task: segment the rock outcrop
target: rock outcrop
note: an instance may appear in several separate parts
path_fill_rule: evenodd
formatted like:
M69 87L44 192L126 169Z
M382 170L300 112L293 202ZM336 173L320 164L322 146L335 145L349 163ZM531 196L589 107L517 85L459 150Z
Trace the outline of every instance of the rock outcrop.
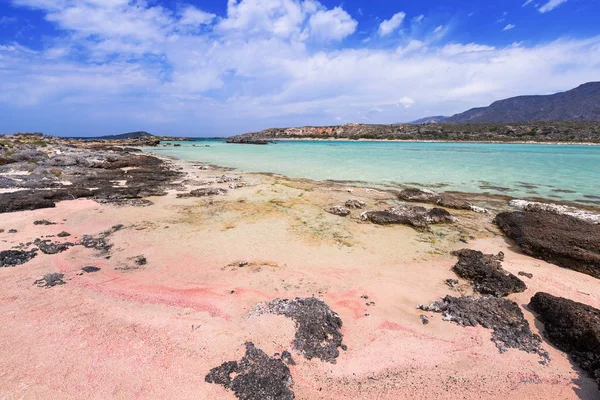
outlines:
M221 385L227 389L233 391L236 397L241 400L293 400L295 396L292 390L293 382L289 368L283 360L270 357L261 350L255 347L253 343L249 342L246 345L246 355L239 361L233 361L225 362L220 366L212 369L205 377L205 382Z
M563 351L569 354L573 361L578 365L600 384L600 310L584 304L560 297L556 297L546 293L541 292L534 294L528 306L538 314L538 319L544 323L545 335L550 342Z
M316 298L296 298L292 300L276 299L270 302L258 304L251 313L251 317L259 316L265 314L273 314L282 315L293 320L296 326L296 334L293 344L294 348L303 354L305 358L310 359L317 358L323 361L334 363L339 355L339 347L346 349L342 342L343 337L340 332L342 321L338 314L332 311L326 303Z
M505 352L509 347L540 355L541 363L546 364L549 360L549 355L541 346L541 338L533 333L518 304L507 299L490 296L479 297L473 296L466 296L460 297L446 296L442 300L434 301L428 306L419 305L420 310L443 313L445 321L452 321L463 326L476 326L480 325L488 329L493 329L491 340L501 352Z
M525 253L553 264L587 274L600 279L600 226L571 216L549 212L535 212L521 211L519 212L506 212L497 215L495 221L502 231L509 237L514 240Z
M514 275L508 272L503 269L501 263L504 259L504 255L501 251L498 255L486 254L479 251L468 249L453 252L459 259L458 263L453 267L453 271L462 278L472 283L476 292L483 294L487 294L499 297L503 297L513 293L519 293L525 291L527 288L524 282Z
M369 211L361 213L361 219L370 221L375 224L383 225L398 224L403 224L411 226L417 229L425 230L429 228L429 224L448 223L454 222L455 218L447 211L440 208L434 208L429 210L423 207L415 206L396 206L384 211Z

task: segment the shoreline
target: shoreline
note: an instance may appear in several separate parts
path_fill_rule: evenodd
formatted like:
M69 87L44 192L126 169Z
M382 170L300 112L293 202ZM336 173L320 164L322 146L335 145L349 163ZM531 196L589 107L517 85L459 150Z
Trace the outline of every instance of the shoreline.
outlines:
M143 148L144 152L162 159L184 163L192 163L201 164L226 171L234 171L241 174L252 174L268 176L279 176L286 179L312 182L316 184L323 183L331 183L341 186L357 186L363 188L388 192L393 194L403 189L416 187L425 188L425 186L418 186L408 183L378 184L374 182L344 180L326 179L322 180L303 177L293 177L283 174L262 171L254 172L246 171L238 168L210 163L199 160L184 160L175 156L167 155L151 151L154 148ZM425 189L457 196L464 199L476 201L488 202L499 204L503 202L507 205L504 209L508 209L508 204L511 200L522 200L541 203L553 204L570 207L593 212L600 212L600 205L596 205L591 203L580 203L573 201L534 196L521 196L517 197L506 194L496 194L488 192L471 192L452 190L445 190L442 186L434 189Z
M383 139L361 139L339 138L269 138L263 140L282 141L324 141L355 142L381 142L404 143L456 143L479 144L523 144L546 145L563 145L586 146L600 146L600 143L592 142L557 142L555 141L551 142L529 141L479 141L445 140L411 140L389 139L391 140ZM227 138L222 139L226 140Z

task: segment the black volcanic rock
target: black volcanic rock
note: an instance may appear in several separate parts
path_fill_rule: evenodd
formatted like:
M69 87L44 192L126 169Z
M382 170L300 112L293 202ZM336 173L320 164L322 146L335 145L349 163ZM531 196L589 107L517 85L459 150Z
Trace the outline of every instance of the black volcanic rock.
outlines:
M532 256L557 265L590 275L600 280L600 225L593 224L568 215L556 214L548 212L525 212L504 212L496 216L495 222L506 235L515 241L524 252Z
M538 319L544 323L545 335L551 343L569 354L575 363L590 374L600 385L600 310L584 304L560 297L556 297L546 293L538 292L532 298L528 306L539 315Z
M508 123L538 121L600 121L600 82L589 82L571 90L551 95L529 96L520 96L497 101L493 103L488 107L475 108L445 119L443 123Z
M295 396L292 390L293 382L289 368L282 359L272 358L256 347L249 341L246 345L246 355L239 361L233 361L225 362L220 366L212 369L205 377L205 382L221 385L227 389L232 390L237 398L243 400L293 400Z
M490 294L499 297L503 297L513 293L519 293L525 291L527 288L523 281L522 281L514 275L506 271L502 268L501 263L504 259L504 255L501 251L498 255L485 254L479 251L468 249L463 249L452 253L460 258L458 262L452 269L460 277L473 283L474 289L481 294Z

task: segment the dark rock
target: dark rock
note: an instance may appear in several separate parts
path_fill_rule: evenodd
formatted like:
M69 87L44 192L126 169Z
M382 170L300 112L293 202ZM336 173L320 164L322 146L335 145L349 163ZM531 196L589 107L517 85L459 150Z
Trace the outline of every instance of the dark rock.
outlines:
M218 188L199 188L201 189L196 189L191 191L190 193L182 194L177 194L177 198L194 197L214 196L217 195L224 195L228 192L227 191L226 189Z
M444 209L440 208L434 208L425 213L425 218L428 223L436 224L441 223L451 223L455 221L455 219L450 212Z
M12 234L17 233L19 232L15 229L9 229L8 233L14 233Z
M237 398L243 400L293 400L295 396L292 390L293 382L289 369L282 360L270 357L261 350L255 347L253 343L246 343L246 355L238 362L234 361L226 362L220 366L211 370L205 377L205 382L223 385L227 390L232 390Z
M332 206L326 211L329 213L340 216L348 216L351 212L349 209L341 206Z
M51 255L60 253L66 250L75 245L75 244L69 242L63 243L53 243L49 240L36 239L33 243L45 254Z
M490 294L494 296L504 297L512 293L519 293L524 291L528 288L520 279L504 270L500 264L504 259L504 255L501 251L498 255L486 255L479 251L468 249L453 252L459 259L458 263L453 267L453 271L462 278L472 283L476 291L482 294Z
M283 361L287 364L292 366L296 365L296 363L293 359L291 353L286 350L282 352L281 359Z
M495 222L505 234L516 242L525 253L553 264L587 274L600 279L600 225L590 223L570 216L545 212L526 212L507 212L496 215Z
M461 210L469 210L473 209L472 204L468 202L454 197L449 195L443 194L436 203L438 205L443 207Z
M429 320L427 316L423 315L420 315L420 317L422 324L426 325L429 324Z
M502 354L508 348L513 348L540 355L542 364L547 364L549 360L549 355L541 346L541 338L532 332L529 325L517 303L504 298L489 296L482 297L468 296L458 297L446 296L442 300L434 301L428 306L418 306L425 311L443 313L445 321L452 321L463 326L476 326L480 325L485 328L493 330L491 339Z
M142 266L147 264L147 260L144 255L140 255L136 257L135 262L137 265Z
M534 295L529 303L529 307L538 314L538 319L544 323L544 335L555 346L569 354L573 361L578 365L600 384L600 310L584 304L560 297L556 297L546 293L540 292Z
M345 202L345 207L352 209L362 209L368 205L364 202L359 200L349 200Z
M440 197L438 193L428 190L419 189L415 188L407 188L398 193L398 197L400 200L416 202L429 203L437 203Z
M34 225L56 225L56 223L51 222L47 220L36 220L38 221L34 221Z
M276 299L270 302L258 304L255 308L253 315L273 314L282 315L295 321L296 333L293 345L295 349L299 351L308 359L317 358L334 364L339 354L338 347L342 346L342 335L340 331L342 324L341 318L326 305L322 300L315 298L296 298L292 300Z
M32 210L44 208L54 208L56 202L66 200L71 200L84 197L92 197L95 192L88 189L73 187L68 187L63 189L41 190L24 190L0 195L0 213L12 212L26 210Z
M242 176L231 176L223 175L219 178L218 178L216 182L219 183L224 183L236 181L240 181L242 180Z
M518 274L519 276L523 276L528 278L531 279L533 278L533 274L522 271L519 271Z
M84 235L80 243L83 247L90 248L100 251L104 255L108 254L113 245L107 242L107 238L114 233L124 228L124 225L119 224L114 226L110 229L106 230L97 236L88 235Z
M0 267L12 267L24 264L35 257L37 255L36 250L25 251L21 250L6 250L0 252Z
M67 283L63 280L64 276L63 274L55 273L50 273L52 274L47 274L41 279L35 281L34 284L36 284L40 287L44 287L49 288L59 285L63 285Z
M426 203L436 204L440 206L448 208L470 210L472 207L471 203L447 194L441 194L430 190L413 188L407 188L398 193L398 198L401 200L406 201Z
M85 266L87 267L83 267L82 270L83 271L87 273L91 273L100 271L101 269L97 267L91 266Z
M67 237L71 236L71 234L65 231L58 233L57 236L58 237Z
M403 224L412 226L416 228L425 230L429 228L429 224L446 223L454 222L455 218L447 211L439 208L435 208L428 210L426 208L418 206L395 206L386 211L379 211L365 212L361 214L361 219L371 221L372 223L384 225L393 224Z

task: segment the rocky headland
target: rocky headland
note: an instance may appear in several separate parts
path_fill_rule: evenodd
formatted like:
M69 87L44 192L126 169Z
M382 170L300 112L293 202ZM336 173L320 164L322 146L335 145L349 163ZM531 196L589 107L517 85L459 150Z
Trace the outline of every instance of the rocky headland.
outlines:
M354 123L335 126L314 126L283 128L272 128L261 131L235 136L229 139L231 143L242 143L263 142L271 140L298 139L334 139L357 140L394 140L417 141L462 141L485 142L539 142L562 143L600 143L600 122L570 121L560 121L556 122L538 122L505 124L481 123L443 123L378 125L374 124L358 124Z

